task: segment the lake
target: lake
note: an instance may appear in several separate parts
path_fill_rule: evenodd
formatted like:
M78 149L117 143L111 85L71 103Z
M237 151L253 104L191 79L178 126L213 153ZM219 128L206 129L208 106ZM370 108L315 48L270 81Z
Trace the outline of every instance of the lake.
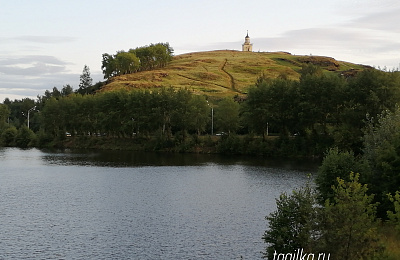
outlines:
M267 227L265 216L276 209L275 200L280 194L301 186L307 181L307 173L315 172L316 163L303 161L296 162L284 160L228 156L108 151L49 151L34 149L0 148L0 259L261 259L265 246L262 237Z

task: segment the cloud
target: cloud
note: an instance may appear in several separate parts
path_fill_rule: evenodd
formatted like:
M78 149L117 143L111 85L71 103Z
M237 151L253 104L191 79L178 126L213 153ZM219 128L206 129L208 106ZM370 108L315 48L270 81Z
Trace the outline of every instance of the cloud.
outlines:
M0 74L13 75L33 76L37 77L43 75L67 72L66 66L70 64L59 59L53 56L39 55L27 55L29 56L16 57L12 57L0 59Z
M78 89L79 83L79 79L80 73L72 73L63 71L58 73L51 73L44 75L35 76L19 75L12 75L0 74L0 103L6 98L12 99L20 99L28 97L35 100L38 95L43 95L46 90L51 90L56 86L60 91L62 87L68 84L72 86L75 90ZM94 83L103 80L102 74L95 73L91 74Z
M297 48L316 49L330 49L328 48L347 49L362 49L379 52L384 50L387 51L397 50L396 45L400 41L397 39L391 39L384 36L386 35L377 35L367 30L358 30L351 28L343 28L339 27L337 28L313 28L286 32L282 37L273 39L272 43L284 43L285 45Z
M395 33L400 33L400 27L398 26L399 22L399 17L400 9L399 7L375 13L368 14L349 23L350 26L357 28L364 28L376 30L380 30L387 31Z
M11 39L28 42L43 43L52 44L59 43L73 42L76 38L72 37L60 36L38 36L30 35L26 35L24 36L20 36L12 38Z
M24 95L27 97L34 98L38 95L42 95L46 89L51 89L56 86L61 89L63 85L69 84L74 85L79 81L79 75L75 73L71 73L67 66L72 64L53 56L43 55L28 55L26 56L13 56L0 58L0 98L4 99L6 97L13 98L17 98Z
M21 42L37 43L44 44L50 44L67 43L75 41L77 38L73 37L61 36L46 36L26 35L21 35L23 36L9 37L0 37L0 43Z
M60 89L65 85L70 84L76 89L79 82L79 74L67 73L57 73L53 74L43 75L37 77L29 76L24 76L8 75L0 74L0 102L7 97L11 99L20 99L26 97L30 98L35 99L37 95L43 95L46 90L50 90L54 87Z

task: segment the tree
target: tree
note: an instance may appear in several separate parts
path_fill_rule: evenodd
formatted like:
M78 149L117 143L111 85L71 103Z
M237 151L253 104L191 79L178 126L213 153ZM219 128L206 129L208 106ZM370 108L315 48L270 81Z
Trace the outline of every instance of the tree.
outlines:
M269 224L269 228L265 232L263 238L264 242L269 244L266 250L265 257L271 260L275 252L281 253L283 254L295 252L295 250L303 248L306 252L312 252L313 242L316 230L317 216L316 199L314 191L309 184L302 188L294 191L289 195L284 193L280 195L279 199L276 199L277 209L265 218Z
M32 130L31 130L26 126L22 126L18 131L17 136L16 134L15 142L17 146L22 148L26 148L30 146L34 146L34 141L35 143L36 136Z
M8 121L8 118L10 114L10 110L8 106L4 104L0 104L0 130L1 130L5 128Z
M6 129L1 133L0 140L1 141L0 144L4 146L9 147L15 146L15 140L18 133L18 130L13 126Z
M339 117L344 100L344 88L346 84L345 80L336 75L331 75L327 76L321 73L319 69L315 72L303 72L299 85L299 92L300 98L299 109L300 114L299 114L303 127L316 131L316 127L319 127L319 134L328 134L327 129L327 125L337 125L339 122ZM315 67L309 67L308 69L313 68Z
M224 99L218 103L218 107L216 108L215 109L215 118L214 116L216 128L222 131L224 131L230 134L231 133L235 133L239 126L239 113L240 105L231 98L226 98Z
M35 100L29 98L25 98L21 100L15 100L11 102L4 102L6 103L8 107L10 112L9 116L7 120L10 124L10 125L14 125L15 127L19 128L21 125L26 124L27 118L27 114L28 110L29 110L36 105ZM34 114L31 114L30 120L33 120L37 113L32 113Z
M138 47L135 49L131 49L127 52L123 51L118 51L115 55L111 55L105 52L102 56L102 69L105 79L109 79L112 77L120 75L134 73L138 71L153 70L151 69L160 68L166 66L172 59L173 52L173 48L169 46L169 43L160 43L156 44L151 44L148 46Z
M243 113L242 113L244 120L254 132L262 133L264 140L267 128L274 129L283 136L287 136L291 132L295 133L299 131L298 122L302 121L298 117L299 98L298 87L298 83L290 80L280 78L272 80L261 77L257 81L256 85L248 89L248 96L243 108Z
M268 86L265 84L257 84L249 88L247 98L245 102L242 107L242 120L250 129L250 130L263 135L263 140L265 140L266 132L270 120L269 109L269 105L264 101L267 99L266 94Z
M61 91L61 95L63 96L67 96L73 93L74 92L72 87L68 84L64 86L63 87Z
M156 68L160 68L166 66L172 59L173 52L173 48L169 46L169 43L159 43L155 44L151 44L148 46L139 47L135 49L130 49L129 52L135 54L139 58L140 62L140 71L149 70Z
M90 88L92 85L93 80L90 75L90 70L88 66L86 65L85 64L81 75L80 76L80 82L79 86L78 93L83 94L87 94L88 88Z
M140 65L140 61L139 60L134 53L126 52L120 51L122 52L118 52L115 58L117 73L119 75L130 74L135 72L139 69Z
M349 176L349 172L360 172L367 175L369 171L368 165L361 160L357 160L352 152L341 151L337 148L332 148L327 152L319 169L315 180L317 189L319 193L320 198L322 202L328 199L332 199L334 195L334 192L331 187L337 183L336 177L337 178L348 180Z
M109 79L117 75L117 68L115 58L114 56L107 53L103 53L105 54L102 54L102 71L104 75L104 79Z
M398 191L396 191L395 195L393 195L389 193L388 196L389 200L393 203L394 209L394 211L389 210L387 212L389 220L395 225L398 232L400 232L400 192Z
M143 46L145 47L140 47L133 50L132 48L130 51L130 52L135 54L138 58L140 61L140 70L142 71L146 70L150 70L153 68L154 64L153 53L152 49L147 46Z
M65 123L64 121L65 117L63 112L60 106L59 100L58 100L53 97L51 97L51 98L47 100L43 109L41 112L42 125L47 133L48 133L53 137L60 137L60 133L64 134L65 136Z
M400 108L398 108L393 112L387 111L378 117L376 124L371 119L365 131L364 142L364 157L367 161L371 169L371 173L367 177L366 183L370 185L371 192L377 195L376 200L381 203L378 207L378 213L380 217L385 217L387 211L393 207L387 198L387 194L390 193L394 194L400 188Z
M394 71L392 72L387 72L375 69L366 69L359 73L356 77L349 80L349 89L348 94L351 98L354 106L353 108L361 120L364 119L367 113L373 118L385 110L393 111L400 97L400 90L398 86L400 85L400 73Z
M322 248L321 251L331 253L332 259L350 260L357 259L371 259L378 254L384 252L379 242L375 218L377 203L372 203L373 195L366 194L368 190L367 185L363 185L359 183L359 174L350 173L349 182L337 177L337 185L333 187L334 196L332 200L328 199L325 203L324 216L324 222L321 239L319 244Z
M266 102L268 106L268 112L270 117L269 122L269 126L276 129L280 134L282 136L288 136L290 132L295 133L299 132L301 130L297 127L299 119L297 111L299 104L299 95L298 86L297 82L289 80L280 79L276 79L270 82L266 81L260 84L267 84L268 86L265 94L267 97L267 99L263 101Z
M125 91L121 90L123 91L106 92L98 96L96 101L97 111L99 115L101 130L115 136L121 137L120 136L125 134L124 131L126 127L130 126L131 116L124 113L126 100L127 96Z
M269 229L265 231L263 239L268 245L264 256L272 260L275 254L292 254L298 249L304 249L304 253L321 253L330 254L332 259L348 260L353 259L373 259L383 253L384 249L380 243L377 233L376 207L378 203L373 203L374 195L369 195L367 185L362 185L359 181L359 174L350 173L347 178L349 182L341 178L337 178L336 184L332 186L333 196L322 204L318 205L317 194L313 188L308 184L303 188L293 191L290 196L283 192L277 200L277 210L266 217L269 223ZM397 192L395 200L400 201L400 197Z
M192 124L191 126L197 133L200 136L201 132L205 131L206 126L209 121L209 112L208 114L209 108L207 102L204 96L192 95L192 97L190 101L191 113L190 118L192 118Z
M135 91L129 92L129 96L126 105L126 112L131 116L133 131L138 135L148 134L151 130L155 128L157 123L155 121L157 120L152 120L154 106L153 108L153 98L151 94L148 90L143 91Z
M189 90L185 89L180 89L173 93L172 106L172 116L171 120L172 126L176 128L177 131L181 131L183 141L185 141L187 132L191 127L193 125L194 119L192 116L192 108L191 103L192 95Z

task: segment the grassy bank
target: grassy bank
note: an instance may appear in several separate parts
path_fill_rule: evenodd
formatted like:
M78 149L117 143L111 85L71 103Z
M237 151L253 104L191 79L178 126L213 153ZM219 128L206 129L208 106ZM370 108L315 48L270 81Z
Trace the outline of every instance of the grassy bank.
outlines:
M393 225L392 225L385 223L386 224L382 224L379 230L379 235L380 233L381 240L386 249L387 259L390 260L396 260L400 259L400 235Z

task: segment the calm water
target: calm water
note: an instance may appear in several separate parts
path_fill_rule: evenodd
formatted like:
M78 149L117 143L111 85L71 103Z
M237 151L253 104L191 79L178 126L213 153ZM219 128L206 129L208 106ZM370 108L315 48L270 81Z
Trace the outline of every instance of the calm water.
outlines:
M202 155L183 155L123 152L87 152L24 150L5 148L0 150L0 259L241 259L260 259L265 246L261 238L267 225L264 217L275 209L275 199L282 192L301 186L306 180L306 174L314 170L307 164L290 164L280 161L264 161L259 158L221 157Z

